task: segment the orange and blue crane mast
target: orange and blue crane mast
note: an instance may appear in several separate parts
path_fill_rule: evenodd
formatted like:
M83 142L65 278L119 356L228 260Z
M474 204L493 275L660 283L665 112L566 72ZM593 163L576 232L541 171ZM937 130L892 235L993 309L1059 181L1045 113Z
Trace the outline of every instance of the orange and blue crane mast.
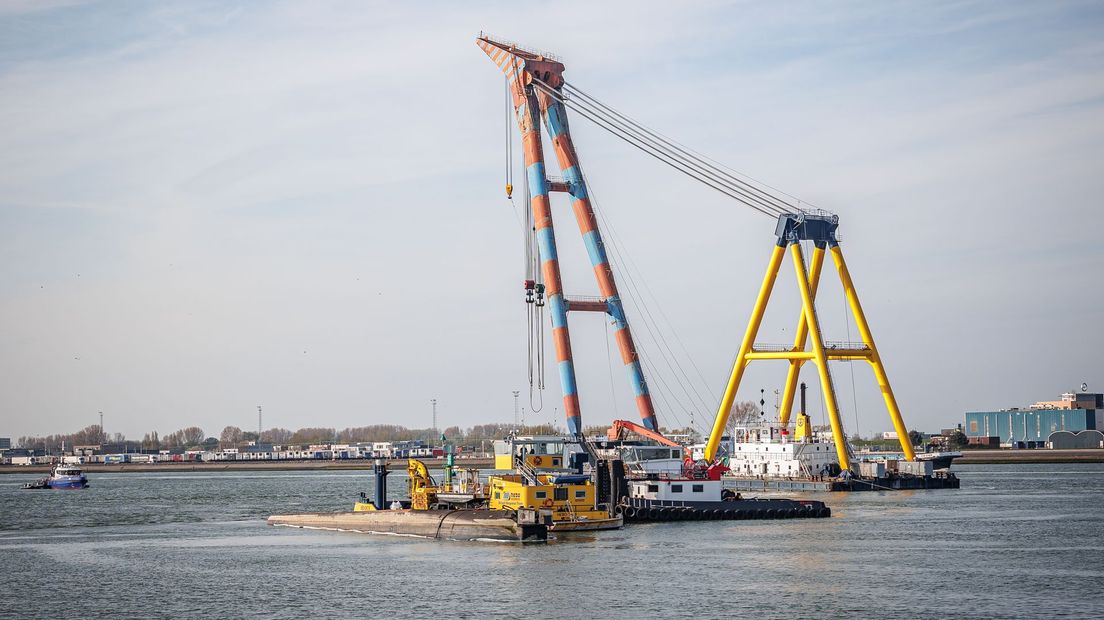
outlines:
M573 311L599 311L610 315L617 344L634 393L636 405L644 427L654 431L658 429L653 403L620 296L572 139L562 95L564 65L557 60L481 35L476 43L505 72L520 133L537 244L552 325L552 332L568 430L573 435L582 435L581 409L570 338L568 314ZM576 220L584 241L601 296L601 302L574 301L564 296L549 195L553 190L570 194ZM541 129L542 121L548 132L563 179L561 183L550 183L546 172ZM554 96L545 89L554 90L558 96ZM533 88L538 83L545 88Z

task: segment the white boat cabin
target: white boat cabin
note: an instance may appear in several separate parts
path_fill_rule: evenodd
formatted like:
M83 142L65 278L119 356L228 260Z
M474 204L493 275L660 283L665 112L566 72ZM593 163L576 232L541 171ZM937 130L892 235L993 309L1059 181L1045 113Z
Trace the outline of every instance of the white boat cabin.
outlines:
M703 480L679 478L671 479L633 480L629 481L629 497L662 501L719 501L722 496L722 482L718 480Z
M682 476L684 461L684 453L682 449L665 446L643 445L633 445L620 448L620 456L625 463L627 468L637 474L660 474L670 476Z

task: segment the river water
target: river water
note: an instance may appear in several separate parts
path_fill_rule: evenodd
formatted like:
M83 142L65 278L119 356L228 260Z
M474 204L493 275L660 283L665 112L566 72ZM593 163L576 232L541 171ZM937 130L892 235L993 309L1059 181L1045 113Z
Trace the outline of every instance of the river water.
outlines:
M0 475L0 617L277 617L454 617L611 618L626 617L861 618L966 617L971 618L1104 617L1104 465L977 465L956 467L963 482L961 490L809 494L833 507L830 520L685 522L631 526L619 531L569 535L545 544L456 542L270 527L263 520L269 514L350 509L359 491L371 491L371 472L260 472L91 474L92 487L83 491L21 491L18 486L36 476ZM390 477L392 489L401 493L406 479L398 472Z

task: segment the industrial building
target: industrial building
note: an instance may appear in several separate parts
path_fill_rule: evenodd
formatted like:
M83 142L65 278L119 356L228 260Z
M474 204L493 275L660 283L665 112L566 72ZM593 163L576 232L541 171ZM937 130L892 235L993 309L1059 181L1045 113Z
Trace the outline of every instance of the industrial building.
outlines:
M1056 401L1040 401L1026 408L1015 408L996 411L966 412L964 431L971 443L986 445L998 444L1003 447L1033 448L1052 447L1103 447L1096 438L1104 429L1104 394L1068 392Z

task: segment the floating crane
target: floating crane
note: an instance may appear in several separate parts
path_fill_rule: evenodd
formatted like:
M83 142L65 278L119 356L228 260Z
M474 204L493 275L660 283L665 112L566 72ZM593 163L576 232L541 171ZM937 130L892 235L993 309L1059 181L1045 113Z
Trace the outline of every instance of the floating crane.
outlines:
M779 422L788 425L802 365L811 360L816 367L841 468L851 469L851 449L844 430L829 363L838 360L864 360L871 364L906 459L916 459L907 431L844 258L837 233L839 217L826 211L806 208L798 200L752 180L651 129L604 104L563 79L565 67L557 58L480 34L476 42L504 72L522 139L532 219L551 313L554 340L569 430L575 435L581 432L581 415L568 330L568 311L603 311L612 317L617 341L634 390L643 428L658 435L655 413L605 250L568 127L567 108L646 154L751 209L775 220L775 241L765 275L706 444L704 460L714 460L747 364L757 360L784 360L789 362ZM574 211L603 296L598 300L572 299L563 295L548 192L570 193ZM793 345L757 345L755 341L785 254L791 255L802 305ZM826 343L816 311L815 298L826 254L830 253L861 338L859 343ZM548 129L564 179L551 181L546 175L541 138L541 120ZM804 240L814 245L808 265L801 244ZM508 179L507 194L513 191Z

